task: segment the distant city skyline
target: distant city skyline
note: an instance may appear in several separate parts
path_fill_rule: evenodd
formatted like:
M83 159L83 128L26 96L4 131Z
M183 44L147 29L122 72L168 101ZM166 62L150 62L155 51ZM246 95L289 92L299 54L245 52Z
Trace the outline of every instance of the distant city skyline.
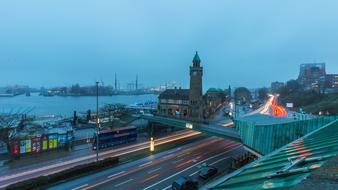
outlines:
M139 2L131 1L65 1L49 1L35 0L27 2L12 0L0 2L0 21L1 25L0 38L0 86L19 84L37 88L41 87L68 86L77 83L81 85L92 85L98 80L114 86L115 72L122 87L126 87L127 83L133 82L138 74L139 83L146 87L156 86L174 81L185 89L189 86L189 70L195 51L199 52L203 69L203 90L212 87L227 89L228 85L252 88L268 86L274 81L284 82L298 77L300 63L325 62L327 73L338 73L338 35L338 14L336 10L338 2L329 0L317 1L302 0L298 1L258 1L250 2L242 0L236 1L201 1L197 0L161 2L151 0Z
M83 83L73 82L75 83L61 85L39 86L32 86L28 84L9 84L1 86L0 87L19 86L28 86L31 88L36 88L34 89L43 88L51 88L66 87L70 87L74 85L87 86L95 86L96 82L89 84L91 83ZM161 84L153 85L147 85L142 83L138 83L138 88L140 89L158 87L166 86L169 88L177 87L178 88L189 88L188 84L185 85L181 83L174 81L169 81L171 82L166 82ZM127 89L131 90L135 88L135 81L123 82L121 84L121 82L117 80L117 89L125 90ZM270 82L267 86L248 87L250 89L255 89L265 87L270 87L271 83L278 82L285 83L289 81L290 80L297 80L299 76L298 74L296 77L291 78L284 81L270 81ZM99 85L110 86L114 88L115 90L115 81L114 79L114 83L107 83L104 81L97 80L99 83ZM298 66L309 64L312 65L320 64L320 65L324 64L326 67L326 63L322 62L321 63L317 62L314 62L310 63L303 63ZM222 87L216 87L219 88L224 89L228 89L230 84L228 86ZM214 86L211 86L206 88L205 87L204 91L207 91L208 88L214 88ZM232 88L245 87L247 86L232 86ZM329 71L325 73L329 75L334 74ZM301 72L301 70L298 71Z

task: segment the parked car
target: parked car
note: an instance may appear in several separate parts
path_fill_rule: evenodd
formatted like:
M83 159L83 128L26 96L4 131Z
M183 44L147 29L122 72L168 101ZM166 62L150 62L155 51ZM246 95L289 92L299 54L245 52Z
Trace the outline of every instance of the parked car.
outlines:
M186 177L181 177L177 179L173 182L172 186L172 190L198 190L198 182Z
M215 175L215 173L216 175L218 171L216 167L210 166L203 166L199 171L198 173L201 178L205 180Z

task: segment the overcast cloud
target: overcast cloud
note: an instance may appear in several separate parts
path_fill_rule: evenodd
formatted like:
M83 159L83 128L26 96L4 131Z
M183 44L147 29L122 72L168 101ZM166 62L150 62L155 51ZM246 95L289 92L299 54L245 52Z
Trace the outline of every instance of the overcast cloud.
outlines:
M190 65L195 51L198 50L204 67L204 87L218 87L225 88L229 85L253 87L269 86L272 81L285 81L298 76L299 64L306 62L326 62L327 73L338 73L338 1L334 0L277 0L273 1L241 0L170 0L164 1L120 0L91 0L31 0L27 1L4 0L0 1L0 85L17 84L25 84L35 87L69 85L74 83L93 84L95 80L102 80L107 84L113 84L115 71L122 86L134 80L136 73L142 85L149 86L175 81L183 87L188 87Z

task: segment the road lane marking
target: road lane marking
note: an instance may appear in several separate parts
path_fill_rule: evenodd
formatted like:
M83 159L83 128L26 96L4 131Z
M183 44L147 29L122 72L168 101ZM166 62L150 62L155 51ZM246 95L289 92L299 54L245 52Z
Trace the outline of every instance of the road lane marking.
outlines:
M161 169L161 167L148 171L148 175L149 174L153 173Z
M175 164L184 160L182 157L181 159L171 162Z
M152 164L153 161L151 161L146 163L145 163L138 166L139 167L141 167Z
M85 185L82 185L72 189L73 190L78 190L87 186L89 185L87 184L83 184Z
M179 148L177 148L168 152L168 154L171 154L177 151L181 150L180 146Z
M163 157L163 158L167 159L168 158L174 155L172 154L170 154Z
M147 142L137 144L117 149L112 150L108 150L99 154L100 157L103 158L108 155L112 153L117 153L115 156L119 156L122 155L139 150L145 149L149 147ZM163 144L174 141L180 139L189 137L200 134L200 132L192 132L188 131L188 132L181 133L166 137L160 139L156 141L158 145ZM20 177L29 174L31 174L47 170L45 167L40 168L33 170L23 172L16 174L11 174L13 175L3 177L2 175L0 178L0 182L3 181L10 179ZM95 158L95 155L91 155L71 160L70 160L54 165L49 165L47 168L51 169L62 166L67 165L73 164L77 162L82 161L89 159ZM115 178L110 178L112 179L107 179L103 181L96 184L85 187L83 188L85 189L89 189L108 182L109 181L110 181ZM1 186L0 185L0 189L5 187L11 184L18 182L18 181L14 182L10 182ZM120 153L119 154L118 151L127 150L129 151L124 152ZM182 149L180 148L175 149L177 150L173 150L173 152L180 150ZM29 179L32 177L29 177L25 179ZM135 147L141 147L136 149L135 148ZM23 177L20 181L24 180ZM130 152L129 149L133 149L134 150L130 150ZM50 173L55 173L51 171ZM67 167L63 168L66 169ZM64 169L60 170L61 171Z
M0 177L0 182L11 179L21 177L26 175L30 175L35 173L42 172L46 170L50 170L55 168L72 164L82 162L82 161L94 159L96 155L92 154L87 156L82 157L65 161L61 163L57 163L52 165L48 165L34 169L22 172ZM125 154L136 151L148 148L148 142L143 142L141 143L124 147L117 149L109 150L102 152L98 153L100 157L104 157L113 153L119 153L116 156L124 155ZM158 145L163 144L174 141L180 139L200 134L199 132L192 132L189 131L185 132L176 134L156 140L156 144ZM16 182L11 182L4 185L9 185ZM121 151L126 151L124 150L131 150L129 151L123 152ZM135 148L135 147L140 147L136 149ZM31 177L27 178L30 179ZM42 175L44 174L39 174Z
M173 186L171 185L170 185L165 188L161 190L167 190Z
M189 175L190 177L196 174L197 173L199 172L197 171Z
M135 179L130 179L128 180L123 182L115 185L114 187L118 187L125 184L134 180Z
M224 157L226 158L222 158L208 165L213 165L221 161L229 158L230 157ZM197 173L199 172L197 171L189 175L190 177L196 174Z
M121 171L121 172L116 173L109 176L106 178L111 178L119 175L125 173L125 171Z
M179 158L185 156L191 153L192 152L186 152L182 154L176 157Z
M193 156L195 157L196 156L200 155L200 153L195 153Z
M85 190L91 189L101 185L109 182L116 179L117 178L110 178L102 181L89 186L84 189ZM129 171L125 173L118 177L120 177L125 176L133 172L138 171L141 169L144 169L141 167L137 167L136 170L134 170L130 172ZM209 141L208 145L210 143ZM196 147L197 146L193 147L196 148Z
M230 157L226 157L222 158L210 164L211 165L213 165L221 161L229 158Z
M156 177L160 176L160 174L156 174L152 176L151 176L141 182L144 183L145 183L151 180L156 178Z
M209 160L217 157L227 153L236 149L240 147L241 146L236 146L238 147L235 147L229 150L213 156L199 162L195 164L193 164L193 165L178 172L168 177L153 184L143 189L143 190L147 190L165 181L182 173L200 164Z

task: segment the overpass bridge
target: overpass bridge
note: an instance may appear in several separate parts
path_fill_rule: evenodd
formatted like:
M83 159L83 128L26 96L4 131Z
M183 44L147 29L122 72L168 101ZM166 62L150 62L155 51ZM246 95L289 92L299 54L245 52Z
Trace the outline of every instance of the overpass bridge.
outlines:
M181 128L188 129L200 132L211 136L215 136L231 140L237 142L241 142L241 139L235 128L227 127L219 125L207 124L200 123L179 119L171 118L160 116L148 115L144 114L146 115L140 115L139 118L147 120L150 122L166 125Z

